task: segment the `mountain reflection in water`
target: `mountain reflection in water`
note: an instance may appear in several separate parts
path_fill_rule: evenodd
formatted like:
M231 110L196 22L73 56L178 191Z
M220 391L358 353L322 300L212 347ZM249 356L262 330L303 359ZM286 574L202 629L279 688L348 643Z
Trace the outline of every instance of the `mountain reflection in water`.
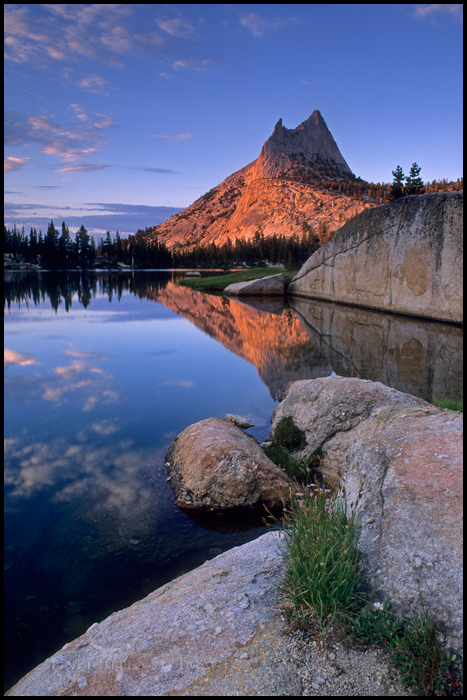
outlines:
M292 381L328 376L332 373L376 381L429 401L446 396L457 398L462 397L463 375L463 330L454 325L433 322L323 302L293 298L286 305L282 300L244 299L240 301L193 291L170 282L157 296L158 301L189 320L232 351L254 364L262 381L267 385L273 399Z
M5 567L7 687L63 644L82 633L93 622L149 593L154 588L226 549L251 539L263 531L220 533L201 528L175 507L165 478L164 455L173 437L192 422L228 412L253 415L257 426L247 431L259 439L265 438L277 396L290 381L338 374L375 380L426 399L462 396L462 329L452 326L307 300L275 300L239 301L193 291L177 283L183 273L148 271L81 271L61 272L12 272L5 275Z

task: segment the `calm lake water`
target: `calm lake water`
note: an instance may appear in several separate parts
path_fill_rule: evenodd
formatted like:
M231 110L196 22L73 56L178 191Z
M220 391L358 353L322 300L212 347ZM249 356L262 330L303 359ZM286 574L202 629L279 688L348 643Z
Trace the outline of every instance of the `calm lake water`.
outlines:
M277 394L292 380L337 374L372 379L430 400L444 396L462 397L462 330L458 327L298 299L285 306L281 301L263 301L251 305L182 288L177 282L180 272L52 272L13 272L5 275L5 509L6 687L64 644L84 632L94 622L148 594L162 584L227 549L257 537L264 529L219 533L197 525L175 507L165 478L164 455L172 439L190 423L229 412L251 416L256 425L248 431L260 440L267 436Z

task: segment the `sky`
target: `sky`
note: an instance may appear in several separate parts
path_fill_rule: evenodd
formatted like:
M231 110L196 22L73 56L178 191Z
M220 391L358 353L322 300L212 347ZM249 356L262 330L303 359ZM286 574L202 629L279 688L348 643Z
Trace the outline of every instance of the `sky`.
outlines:
M389 182L398 163L407 174L413 162L419 163L423 180L462 177L462 47L463 11L459 4L9 4L5 8L5 223L45 230L51 218L58 229L64 220L74 232L83 224L97 239L108 230L126 235L162 222L256 158L280 117L285 127L293 129L319 109L352 172L370 182Z

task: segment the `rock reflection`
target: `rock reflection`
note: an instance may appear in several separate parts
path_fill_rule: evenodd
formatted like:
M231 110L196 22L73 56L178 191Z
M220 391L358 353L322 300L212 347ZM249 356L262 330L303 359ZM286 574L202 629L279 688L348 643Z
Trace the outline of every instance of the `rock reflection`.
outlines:
M462 329L453 325L427 321L330 303L294 298L291 304L310 340L328 360L334 372L339 375L357 377L381 382L396 389L430 401L443 397L461 398L463 389L463 340Z
M254 365L273 398L291 381L326 376L332 373L378 381L404 392L410 393L429 401L446 396L457 398L462 397L463 351L462 329L452 325L375 312L331 303L294 298L288 307L280 300L237 300L196 292L170 282L157 296L157 300L192 322L226 347Z

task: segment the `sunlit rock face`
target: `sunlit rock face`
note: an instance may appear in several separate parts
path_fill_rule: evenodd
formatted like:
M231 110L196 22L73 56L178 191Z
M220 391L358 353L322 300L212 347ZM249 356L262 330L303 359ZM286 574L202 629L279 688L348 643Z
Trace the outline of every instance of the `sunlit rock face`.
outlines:
M354 304L382 310L462 323L463 317L463 192L443 192L402 198L391 204L381 206L361 214L343 226L336 236L310 257L289 286L288 294Z
M282 235L286 237L303 235L303 224L311 225L321 242L326 241L346 221L373 204L356 200L335 190L324 189L317 180L340 182L353 180L354 176L338 148L320 112L316 109L312 115L295 129L287 129L279 119L271 136L265 143L258 158L227 178L184 210L148 233L149 238L156 238L170 248L188 248L198 245L205 247L212 243L220 245L240 239L248 241L253 239L258 232L266 237Z

